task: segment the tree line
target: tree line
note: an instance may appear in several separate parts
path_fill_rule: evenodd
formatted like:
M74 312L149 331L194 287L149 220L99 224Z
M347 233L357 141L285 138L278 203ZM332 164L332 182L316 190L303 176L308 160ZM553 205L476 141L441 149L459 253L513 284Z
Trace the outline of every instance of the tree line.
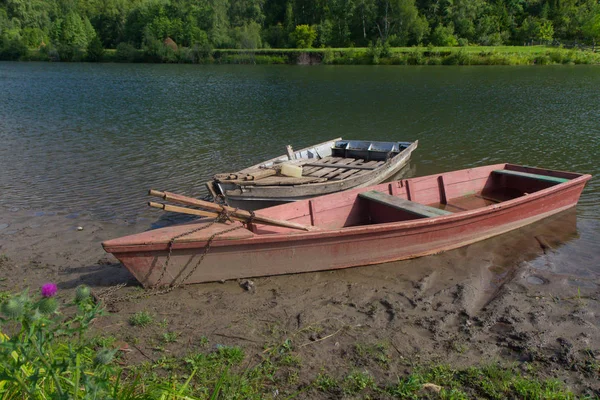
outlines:
M445 46L486 45L523 45L532 41L541 42L563 41L595 44L600 38L600 0L0 0L0 57L6 59L16 58L29 48L54 49L66 55L85 48L93 56L96 51L100 56L103 48L138 49L157 53L165 46L195 48L201 53L220 48L247 49L264 48L363 47L379 43L391 47L421 45Z

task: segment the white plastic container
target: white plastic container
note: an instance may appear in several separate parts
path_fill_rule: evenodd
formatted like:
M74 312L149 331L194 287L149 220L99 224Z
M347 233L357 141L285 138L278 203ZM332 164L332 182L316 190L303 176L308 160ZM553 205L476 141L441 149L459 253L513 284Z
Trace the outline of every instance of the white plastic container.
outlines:
M302 166L297 166L289 164L282 164L281 169L281 173L283 176L294 177L298 177L296 178L302 177Z

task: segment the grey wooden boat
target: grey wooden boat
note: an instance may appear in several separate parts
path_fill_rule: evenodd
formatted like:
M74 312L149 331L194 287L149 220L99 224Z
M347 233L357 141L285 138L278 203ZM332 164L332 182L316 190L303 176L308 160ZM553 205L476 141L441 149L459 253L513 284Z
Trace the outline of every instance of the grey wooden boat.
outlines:
M382 182L396 174L408 161L413 150L417 148L418 142L388 142L357 140L345 140L339 138L295 151L288 146L288 153L260 163L234 173L216 174L211 182L207 182L207 187L214 196L223 196L229 205L249 210L254 210L284 203L296 201L350 189L374 185ZM280 170L283 163L302 166L302 177L281 176Z

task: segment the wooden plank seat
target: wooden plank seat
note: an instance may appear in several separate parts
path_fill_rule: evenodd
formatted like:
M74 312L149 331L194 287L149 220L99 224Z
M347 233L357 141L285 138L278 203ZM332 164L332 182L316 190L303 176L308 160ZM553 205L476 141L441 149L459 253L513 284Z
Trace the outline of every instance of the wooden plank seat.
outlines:
M403 211L425 218L436 217L451 214L451 212L444 210L424 205L384 193L377 191L368 191L359 194L359 197L367 200L372 201Z
M510 170L503 169L501 170L494 170L493 173L496 174L511 176L515 176L532 179L555 183L557 184L567 182L569 181L569 179L551 176L522 172Z

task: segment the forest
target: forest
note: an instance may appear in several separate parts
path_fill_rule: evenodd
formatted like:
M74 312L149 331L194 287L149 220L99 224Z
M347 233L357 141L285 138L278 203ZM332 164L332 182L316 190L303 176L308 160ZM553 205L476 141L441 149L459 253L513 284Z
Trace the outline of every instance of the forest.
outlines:
M0 0L0 59L17 59L30 49L59 52L64 59L79 51L87 51L88 57L101 56L103 49L116 49L122 53L142 49L148 53L159 52L163 46L194 48L201 54L217 49L260 49L365 47L376 43L394 47L422 45L436 46L505 45L522 45L530 43L586 43L595 46L600 39L600 2L596 0Z

